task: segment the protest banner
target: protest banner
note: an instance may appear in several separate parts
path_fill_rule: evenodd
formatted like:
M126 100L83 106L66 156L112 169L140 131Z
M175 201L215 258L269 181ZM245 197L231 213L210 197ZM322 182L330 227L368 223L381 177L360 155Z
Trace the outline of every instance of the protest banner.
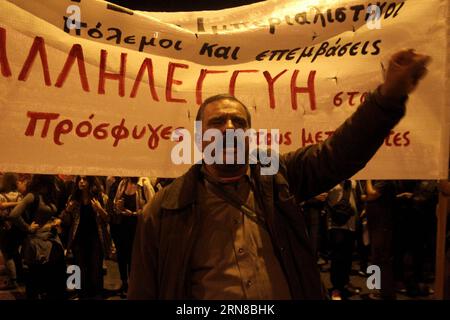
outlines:
M154 13L133 11L103 1L85 0L72 1L50 0L42 1L9 0L0 2L0 105L2 109L0 124L0 167L2 171L127 176L179 176L190 164L175 165L171 159L171 150L177 142L170 139L177 127L193 131L197 107L209 96L219 93L230 93L244 102L250 111L255 129L279 129L279 135L271 138L278 140L282 153L325 140L382 81L390 56L399 49L410 48L431 56L433 60L426 78L409 98L406 116L386 139L384 145L357 178L387 179L435 179L447 177L449 136L446 73L448 68L447 33L447 0L367 1L363 0L323 1L269 1L221 11L178 13Z

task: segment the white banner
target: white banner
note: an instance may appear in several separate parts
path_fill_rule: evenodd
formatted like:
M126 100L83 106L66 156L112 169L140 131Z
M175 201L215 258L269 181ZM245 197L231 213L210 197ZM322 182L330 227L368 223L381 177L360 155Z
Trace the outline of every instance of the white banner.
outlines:
M324 140L356 109L367 93L382 83L384 70L391 55L400 49L412 48L433 58L428 75L408 101L407 115L385 140L385 144L358 177L385 179L430 179L447 178L449 133L446 82L447 56L447 0L380 1L377 6L370 6L374 1L333 0L269 1L227 10L184 13L148 13L133 11L99 0L47 0L43 1L1 0L0 6L0 104L2 111L0 122L0 171L131 176L177 176L183 173L190 165L175 165L171 160L171 151L176 143L169 138L176 128L186 128L192 132L198 106L209 96L221 93L233 94L247 105L252 116L252 126L257 129L279 129L280 150L284 152Z

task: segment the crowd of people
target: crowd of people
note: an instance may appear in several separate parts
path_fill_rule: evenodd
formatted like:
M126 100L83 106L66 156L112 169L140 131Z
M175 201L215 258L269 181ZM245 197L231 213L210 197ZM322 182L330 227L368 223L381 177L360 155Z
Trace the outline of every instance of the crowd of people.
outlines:
M102 299L105 293L103 284L105 259L113 259L117 261L120 274L121 286L116 292L122 297L126 297L131 261L133 241L138 217L142 212L144 205L151 200L157 190L167 183L170 179L133 178L26 174L2 173L0 181L0 245L8 280L3 284L1 289L12 290L22 284L26 285L26 299L66 299L70 298L89 299ZM80 268L81 288L71 293L67 290L67 265L75 265Z
M1 217L0 246L8 278L1 288L11 290L21 284L25 285L27 299L105 299L104 280L105 258L117 261L121 283L115 294L125 299L132 260L132 251L138 217L157 192L173 179L153 179L145 177L106 177L2 173L0 181L0 201ZM367 277L367 267L372 264L381 267L381 290L368 296L373 299L395 299L398 292L414 297L431 295L433 291L429 284L433 282L436 227L436 210L438 191L437 181L392 181L379 180L355 181L345 180L329 191L299 204L299 212L304 215L312 248L317 259L318 267L325 269L329 265L331 285L328 296L334 300L348 299L362 290L351 283L352 264L359 263L358 276ZM66 285L66 265L77 265L81 272L81 289L69 292Z
M366 277L368 265L375 265L381 269L381 289L368 295L369 299L395 299L398 292L412 297L427 296L433 293L430 285L434 278L434 271L436 236L436 207L438 200L438 183L434 181L394 180L355 181L345 180L329 192L317 196L303 203L302 208L308 223L312 243L319 265L324 265L326 261L330 261L330 277L332 285L330 292L331 299L340 300L359 293L362 288L355 287L351 282L352 263L355 259L359 261L358 275Z

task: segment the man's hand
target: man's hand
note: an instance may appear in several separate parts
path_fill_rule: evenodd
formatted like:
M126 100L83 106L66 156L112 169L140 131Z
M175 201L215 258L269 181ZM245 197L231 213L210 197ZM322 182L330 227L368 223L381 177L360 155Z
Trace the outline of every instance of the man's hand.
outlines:
M405 50L395 53L391 58L387 72L385 81L380 90L381 95L389 99L397 100L405 96L414 91L420 80L426 75L427 71L426 67L431 59L429 56L415 53L413 49Z
M327 193L323 193L321 194L320 194L316 196L315 195L315 199L322 202L326 201L328 195Z

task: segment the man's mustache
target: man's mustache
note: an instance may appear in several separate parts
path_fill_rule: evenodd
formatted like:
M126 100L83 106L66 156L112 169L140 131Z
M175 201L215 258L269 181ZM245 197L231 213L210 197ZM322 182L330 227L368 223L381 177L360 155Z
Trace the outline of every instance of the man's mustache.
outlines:
M224 150L226 149L233 148L237 150L241 150L244 151L246 146L245 137L241 137L234 135L229 135L227 138L227 134L223 134L222 137L222 146L221 146ZM220 148L220 144L219 142L219 146Z

